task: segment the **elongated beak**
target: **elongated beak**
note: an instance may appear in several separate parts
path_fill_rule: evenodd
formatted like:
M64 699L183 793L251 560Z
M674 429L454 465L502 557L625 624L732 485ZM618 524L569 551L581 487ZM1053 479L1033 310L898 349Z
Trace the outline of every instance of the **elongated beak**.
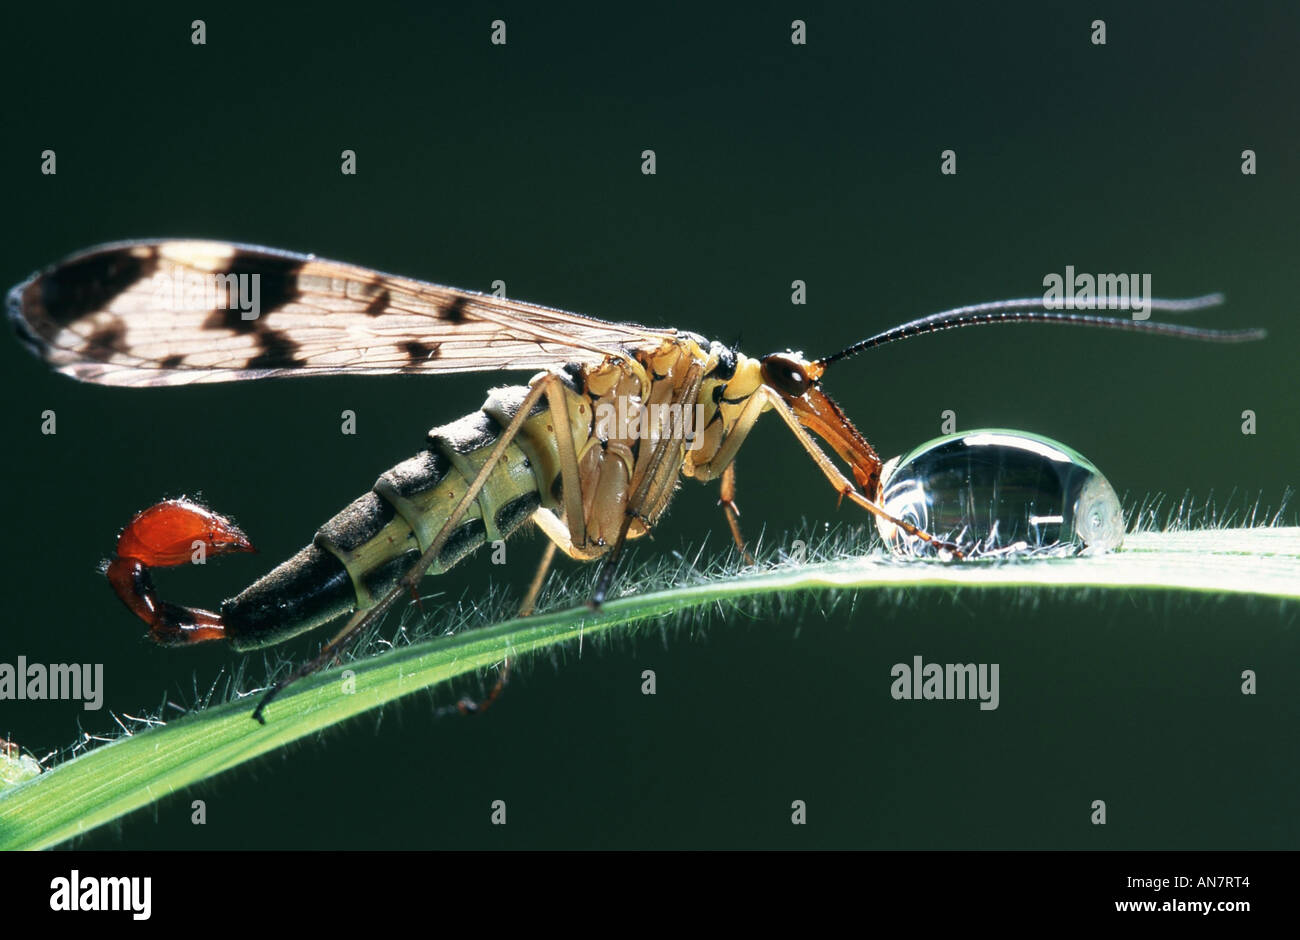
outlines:
M785 398L802 424L829 444L850 467L854 477L869 500L877 500L882 462L878 455L843 412L838 405L814 385L798 398L790 397Z

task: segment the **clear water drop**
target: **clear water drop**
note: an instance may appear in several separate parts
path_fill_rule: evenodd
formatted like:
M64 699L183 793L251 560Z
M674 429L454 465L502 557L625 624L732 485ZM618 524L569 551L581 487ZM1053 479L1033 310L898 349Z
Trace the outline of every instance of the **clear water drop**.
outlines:
M1094 464L1068 446L1039 435L1003 429L987 429L956 433L932 440L886 463L882 473L881 502L888 513L946 541L958 543L971 558L1025 554L1059 556L1106 553L1121 545L1124 529L1121 507L1113 488ZM932 556L937 553L928 544L877 517L877 525L891 551L902 556Z

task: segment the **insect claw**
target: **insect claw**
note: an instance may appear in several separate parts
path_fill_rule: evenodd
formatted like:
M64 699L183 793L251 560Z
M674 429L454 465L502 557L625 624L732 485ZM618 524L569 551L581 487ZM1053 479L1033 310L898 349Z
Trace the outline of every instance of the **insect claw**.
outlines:
M504 661L502 669L495 684L486 697L481 701L476 701L468 697L463 697L458 701L456 706L457 710L462 716L475 715L485 712L500 696L509 679L511 671L510 662L508 658Z
M167 646L186 645L225 637L225 628L221 615L210 611L171 604L158 598L150 576L150 567L172 567L206 560L206 556L255 551L247 536L230 520L192 501L183 499L162 501L137 514L119 536L116 555L109 563L105 572L112 587L124 605L149 626L149 636L156 643Z
M138 513L121 533L117 546L117 557L135 559L150 567L173 567L192 561L200 545L205 554L221 555L255 550L248 538L234 522L192 501L183 498L162 501Z

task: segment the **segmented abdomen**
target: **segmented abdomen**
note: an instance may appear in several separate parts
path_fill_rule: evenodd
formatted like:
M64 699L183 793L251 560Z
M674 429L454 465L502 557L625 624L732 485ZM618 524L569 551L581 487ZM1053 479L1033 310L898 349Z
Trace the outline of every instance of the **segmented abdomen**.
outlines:
M517 414L529 388L511 387L493 390L481 410L429 432L427 448L381 475L372 489L322 526L312 544L221 606L227 637L238 650L273 645L358 608L368 607L393 586L431 544L490 455L503 430ZM557 507L552 491L560 470L545 396L535 406L477 496L450 534L429 573L445 572L484 543L504 539L524 523L539 506Z

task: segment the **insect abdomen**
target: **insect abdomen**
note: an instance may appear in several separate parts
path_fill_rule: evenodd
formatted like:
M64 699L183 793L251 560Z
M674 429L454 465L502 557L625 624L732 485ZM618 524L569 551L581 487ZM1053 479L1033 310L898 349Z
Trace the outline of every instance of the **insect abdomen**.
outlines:
M432 543L490 455L505 427L515 416L528 389L520 387L495 390L479 411L429 432L427 448L381 475L372 489L322 526L312 544L221 606L227 637L238 650L274 645L356 609L371 607L409 569ZM510 444L442 548L429 573L443 573L486 542L508 538L541 505L554 506L549 496L558 468L547 407L543 398Z
M221 614L226 636L237 650L253 649L274 644L331 620L353 609L356 599L347 571L337 559L311 544L233 598L222 603Z

